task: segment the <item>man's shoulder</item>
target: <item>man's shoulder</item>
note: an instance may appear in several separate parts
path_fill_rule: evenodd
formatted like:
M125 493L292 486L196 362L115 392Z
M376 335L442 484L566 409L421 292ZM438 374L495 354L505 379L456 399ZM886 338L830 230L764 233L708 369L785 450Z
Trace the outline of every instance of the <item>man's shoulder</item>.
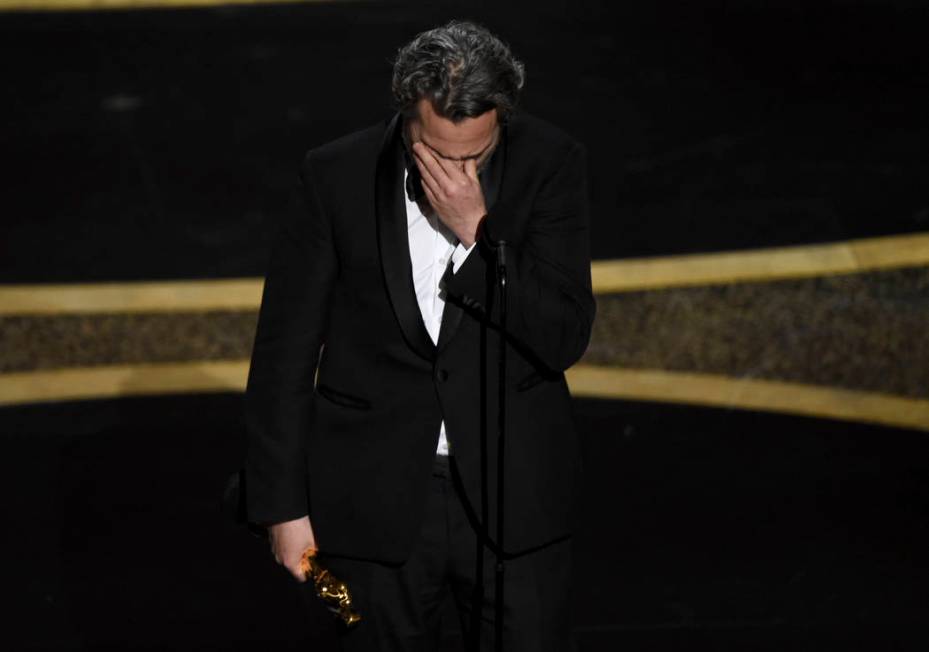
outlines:
M524 111L518 111L511 116L508 126L508 130L512 145L515 149L531 151L534 155L543 156L557 156L576 148L584 149L584 145L564 129L547 120Z
M311 159L314 164L324 168L338 164L356 165L366 160L374 161L380 149L386 127L389 119L384 119L374 124L345 134L327 142L310 148L304 156L304 163L308 164Z

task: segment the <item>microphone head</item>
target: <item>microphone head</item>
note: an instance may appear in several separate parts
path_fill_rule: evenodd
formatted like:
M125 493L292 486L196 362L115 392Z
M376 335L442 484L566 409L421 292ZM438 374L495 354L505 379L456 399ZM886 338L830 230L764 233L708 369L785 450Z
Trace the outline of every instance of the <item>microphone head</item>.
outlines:
M506 252L507 242L504 240L499 240L495 242L496 252L496 258L498 267L505 268L506 261L505 250Z

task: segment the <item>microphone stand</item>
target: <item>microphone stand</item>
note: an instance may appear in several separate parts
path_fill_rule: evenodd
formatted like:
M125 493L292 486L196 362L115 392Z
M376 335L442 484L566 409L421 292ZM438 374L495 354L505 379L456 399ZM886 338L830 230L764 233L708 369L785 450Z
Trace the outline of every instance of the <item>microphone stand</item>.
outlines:
M507 319L506 298L506 241L492 241L487 239L496 251L496 284L500 299L500 347L498 353L498 408L497 475L497 534L495 574L494 634L494 648L496 652L503 652L503 628L505 567L504 558L504 527L505 519L504 508L505 488L504 484L506 396L506 323ZM481 334L482 421L481 432L481 522L486 543L490 542L490 530L488 521L487 470L487 445L485 411L487 388L484 382L486 353L486 325L482 325ZM472 635L471 644L476 652L480 648L481 613L484 595L483 565L483 550L479 548L477 556L476 582L472 605Z
M495 652L502 652L503 646L504 582L505 578L504 547L504 501L505 497L504 482L506 400L506 329L507 325L506 268L506 242L500 239L496 246L496 266L500 303L500 342L498 364L498 430L497 453L497 540L495 575Z

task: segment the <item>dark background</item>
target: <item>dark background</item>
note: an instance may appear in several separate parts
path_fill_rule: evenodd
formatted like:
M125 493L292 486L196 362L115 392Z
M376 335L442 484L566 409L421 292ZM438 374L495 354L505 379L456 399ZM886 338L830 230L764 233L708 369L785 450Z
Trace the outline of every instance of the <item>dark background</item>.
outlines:
M558 124L589 146L595 258L609 259L808 243L928 230L929 11L920 2L757 2L350 3L102 13L0 14L1 107L4 192L0 222L0 283L25 283L258 276L264 274L267 229L291 202L298 163L307 148L386 117L391 56L413 34L456 16L478 19L506 39L528 66L523 108ZM929 640L929 443L924 432L732 410L580 399L576 407L587 463L587 498L577 538L576 622L581 650L923 650ZM1 408L5 591L10 649L323 649L332 631L329 616L305 607L293 582L268 556L264 543L234 526L221 501L225 480L241 461L243 434L241 395L218 394L78 402Z
M0 51L7 71L0 92L5 127L2 136L8 194L0 239L3 282L254 276L264 272L263 221L282 212L305 149L383 119L390 112L390 60L398 47L421 30L454 17L471 17L503 35L528 66L523 108L561 125L590 148L595 259L815 242L929 229L926 181L929 164L929 48L924 47L929 10L917 2L774 2L615 3L581 1L558 3L427 3L349 2L194 10L0 16Z

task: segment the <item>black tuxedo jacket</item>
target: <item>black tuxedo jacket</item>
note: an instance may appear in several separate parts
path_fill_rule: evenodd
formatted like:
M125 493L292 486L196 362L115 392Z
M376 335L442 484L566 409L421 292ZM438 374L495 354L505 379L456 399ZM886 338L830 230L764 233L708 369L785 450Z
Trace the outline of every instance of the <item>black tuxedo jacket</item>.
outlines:
M569 535L580 463L569 393L562 371L579 359L588 343L596 307L591 290L585 149L551 124L522 112L502 127L501 141L480 176L488 210L477 245L454 275L449 269L443 279L446 301L438 344L434 345L423 324L413 287L403 184L405 156L400 115L307 152L301 171L306 210L282 221L273 241L246 390L247 449L244 490L248 522L265 525L309 514L321 552L394 563L405 561L419 531L441 420L445 419L447 435L472 512L479 521L487 513L491 546L496 541L497 359L502 339L507 345L507 403L505 475L506 554L517 554ZM494 254L490 241L507 240L507 332L501 334Z

